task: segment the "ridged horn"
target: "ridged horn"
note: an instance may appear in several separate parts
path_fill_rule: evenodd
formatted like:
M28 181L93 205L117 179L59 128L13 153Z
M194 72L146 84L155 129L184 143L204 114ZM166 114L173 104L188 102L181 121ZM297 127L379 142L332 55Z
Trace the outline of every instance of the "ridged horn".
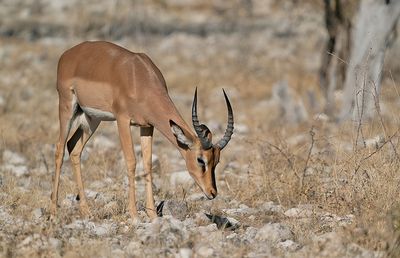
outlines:
M234 121L232 108L228 97L223 88L223 91L227 107L228 111L228 122L227 127L225 133L223 137L216 145L218 147L222 150L228 143L230 140L233 133L234 125Z
M206 136L205 129L209 130L208 129L205 125L202 124L200 125L197 114L197 88L196 86L192 107L192 120L193 126L198 136L203 149L210 149L212 146L212 144Z

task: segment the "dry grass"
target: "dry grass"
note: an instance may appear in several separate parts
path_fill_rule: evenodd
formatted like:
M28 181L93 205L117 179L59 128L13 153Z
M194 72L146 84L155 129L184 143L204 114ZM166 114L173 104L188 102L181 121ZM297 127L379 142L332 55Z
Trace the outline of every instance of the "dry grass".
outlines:
M169 85L170 93L186 120L190 121L190 104L194 86L198 85L200 89L201 119L224 122L226 114L220 87L226 87L234 105L236 123L248 126L248 132L235 135L222 157L218 170L220 198L212 203L198 202L189 203L191 216L204 209L218 213L234 199L250 207L256 207L269 200L288 208L308 204L315 213L327 212L341 216L354 215L353 223L345 226L332 225L321 222L317 215L303 220L288 218L282 215L259 213L253 221L245 217L238 217L246 226L259 226L265 223L278 221L288 223L295 234L297 243L311 246L313 236L332 231L339 232L348 243L356 243L364 248L395 256L400 252L398 248L400 215L398 203L400 176L398 117L399 99L397 83L387 77L384 82L381 103L383 111L375 119L362 124L362 138L356 121L339 125L316 117L299 124L289 124L277 113L260 109L258 104L270 97L272 83L285 78L294 90L297 98L305 100L305 92L314 91L319 101L316 72L318 65L304 66L305 58L318 59L315 48L319 46L320 37L307 44L300 40L292 43L295 54L269 59L271 49L260 53L248 42L240 39L244 34L218 35L204 38L191 35L161 37L145 34L138 40L122 38L119 43L136 50L148 53L161 68ZM0 109L0 153L10 149L25 156L32 176L17 178L7 171L0 174L0 203L15 220L32 221L32 209L43 208L48 209L53 169L54 145L58 133L57 112L57 97L54 84L57 58L66 49L84 38L74 26L69 39L49 43L44 40L29 42L22 39L0 39L1 47L6 50L0 61L0 94L6 102ZM113 257L112 247L115 240L88 235L83 232L65 232L63 226L81 218L76 203L71 206L61 205L57 224L52 224L44 220L35 226L28 224L18 227L0 224L0 255L7 257L51 257L55 254L48 248L21 249L20 242L29 236L60 238L62 244L60 256L71 257ZM109 180L110 184L101 186L96 190L109 199L105 202L88 199L95 222L112 220L122 225L127 221L126 202L125 168L119 147L105 153L90 145L90 156L84 163L84 180L89 189L95 189L91 182ZM180 156L156 131L154 151L160 158L160 167L155 171L157 178L156 201L170 198L179 199L200 190L196 188L172 189L166 179L170 171L185 168L180 164L169 161ZM60 201L77 192L68 162L65 163L61 180ZM248 253L251 247L233 245L226 249L225 257L240 257ZM99 133L118 143L115 125L111 123L100 126ZM124 245L136 236L134 230L121 226L118 241ZM184 240L175 248L192 247L202 239L199 235L193 235ZM384 140L377 145L364 146L362 142L380 135ZM273 43L273 52L285 47L284 39ZM148 250L154 249L164 244L155 241L148 243ZM180 13L184 11L182 6L174 6L173 12ZM210 10L207 4L198 4L195 8ZM173 256L167 251L150 256ZM109 12L107 20L115 20L115 15ZM318 255L318 250L312 250L311 256ZM284 255L283 251L275 250L277 255ZM144 196L140 196L139 208L142 204ZM221 239L229 233L221 231ZM165 1L155 1L162 7ZM250 34L249 39L255 39L257 35ZM217 129L217 134L222 135L222 129ZM89 21L91 16L81 15ZM212 107L213 111L204 111Z

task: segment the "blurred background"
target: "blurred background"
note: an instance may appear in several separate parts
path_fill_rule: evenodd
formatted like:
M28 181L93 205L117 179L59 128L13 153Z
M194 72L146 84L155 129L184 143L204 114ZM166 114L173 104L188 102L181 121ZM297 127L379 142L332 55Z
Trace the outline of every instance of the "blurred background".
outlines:
M345 235L352 241L372 250L387 251L394 237L397 215L388 220L388 216L396 214L399 178L398 134L400 99L398 84L400 77L400 46L398 18L400 14L399 1L299 0L129 0L98 1L92 0L0 0L0 151L3 155L0 183L6 195L0 198L5 202L11 196L20 196L14 202L23 207L20 214L30 209L31 201L24 193L23 187L38 194L34 205L46 208L50 195L54 148L58 135L58 98L55 84L58 58L67 49L85 40L102 40L111 41L132 51L146 53L160 69L166 80L170 95L186 121L190 121L190 110L195 86L199 91L199 118L220 138L226 125L226 108L222 93L222 87L228 92L234 111L236 133L223 154L218 176L221 181L222 193L252 206L268 200L290 207L300 204L310 204L321 209L339 214L352 214L356 216L352 228ZM124 166L114 161L104 161L104 155L96 155L108 140L117 144L110 157L121 159L115 123L103 123L94 137L101 135L100 141L87 144L92 156L86 169L92 171L85 176L87 181L108 176L112 173L97 171L119 170L116 182L125 176ZM180 157L157 131L154 151L159 155L162 171L174 171L185 168L181 160L171 161L170 156ZM62 194L69 194L74 189L72 176L68 172L63 180L70 182L62 190ZM23 156L24 164L7 164L11 152ZM245 186L256 190L238 194L232 189L241 189ZM304 231L303 224L293 224L299 234ZM133 129L135 144L139 143L137 129ZM39 181L32 181L31 175L36 175ZM375 226L371 225L374 220L380 222Z

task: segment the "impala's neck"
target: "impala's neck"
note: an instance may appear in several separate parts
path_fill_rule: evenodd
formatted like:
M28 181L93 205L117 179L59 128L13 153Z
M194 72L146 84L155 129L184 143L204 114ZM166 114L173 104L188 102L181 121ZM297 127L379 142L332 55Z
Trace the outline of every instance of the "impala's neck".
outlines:
M173 133L171 129L170 120L177 124L183 131L186 137L190 139L194 142L198 139L195 134L185 121L183 119L172 102L171 100L163 103L167 103L169 104L159 105L153 109L153 114L149 117L153 118L149 122L167 138L181 153L185 159L186 149L181 146L177 141L176 137ZM159 114L165 114L160 116Z

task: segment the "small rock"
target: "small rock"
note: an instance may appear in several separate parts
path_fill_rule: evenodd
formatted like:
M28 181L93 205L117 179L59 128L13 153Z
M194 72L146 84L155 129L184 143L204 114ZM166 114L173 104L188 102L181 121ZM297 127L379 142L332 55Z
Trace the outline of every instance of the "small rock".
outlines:
M19 247L28 245L33 241L33 237L31 236L26 237L22 242L20 242L19 246L21 246Z
M253 214L257 212L257 210L252 208L247 207L247 208L228 209L223 209L222 211L227 214L231 216L240 216L249 215Z
M313 211L305 209L299 208L292 208L288 210L284 213L285 216L293 218L305 218L310 217L314 214Z
M209 224L211 225L203 226L199 226L197 230L203 235L207 235L211 232L217 231L218 229L218 228L216 224Z
M256 218L256 216L254 215L250 215L248 218L249 220L254 221Z
M28 166L23 165L19 165L7 164L3 166L2 165L3 170L9 171L15 175L15 176L20 177L29 175L29 171L27 167Z
M282 250L290 252L294 252L300 249L301 246L297 243L289 239L284 241L283 241L277 244L277 247L282 249Z
M180 248L179 251L179 257L182 258L191 258L192 256L192 250L188 248Z
M85 194L87 198L94 199L98 198L100 195L98 192L87 189L86 191L85 189Z
M127 255L134 257L141 257L143 254L142 248L142 244L139 242L131 241L125 248L125 253L126 251Z
M295 236L294 235L288 226L278 223L269 223L265 225L256 233L255 239L263 241L269 241L274 243L278 243L287 240L291 239Z
M238 235L238 234L234 232L226 236L226 239L230 239L228 240L236 238Z
M253 241L256 235L257 235L258 229L253 227L248 227L245 232L243 236L243 241L249 243L253 243Z
M115 225L111 224L104 224L106 223L99 225L94 227L91 231L94 234L98 236L103 236L110 235L112 232L113 227L115 227Z
M202 246L197 249L197 253L199 256L200 257L209 257L213 256L214 252L215 251L211 248L204 246Z
M71 223L64 226L65 228L70 229L76 230L80 230L84 229L87 223L87 221L83 220L76 220Z
M194 219L197 225L201 225L208 224L210 220L209 219L204 212L199 212L195 214L194 215Z
M44 214L44 209L42 208L36 208L38 209L34 209L32 212L32 218L33 220L37 220L42 218Z
M59 240L55 238L50 237L48 241L49 241L49 245L58 252L60 252L62 244L63 243Z
M266 202L261 205L261 208L267 212L274 213L278 213L276 214L283 213L284 211L284 210L282 206L280 205L275 204L272 202Z
M77 197L75 194L67 194L64 200L62 200L62 205L68 207L75 205L78 202Z
M7 164L18 165L25 164L26 162L26 158L19 154L11 151L9 150L5 150L3 153L3 162Z

